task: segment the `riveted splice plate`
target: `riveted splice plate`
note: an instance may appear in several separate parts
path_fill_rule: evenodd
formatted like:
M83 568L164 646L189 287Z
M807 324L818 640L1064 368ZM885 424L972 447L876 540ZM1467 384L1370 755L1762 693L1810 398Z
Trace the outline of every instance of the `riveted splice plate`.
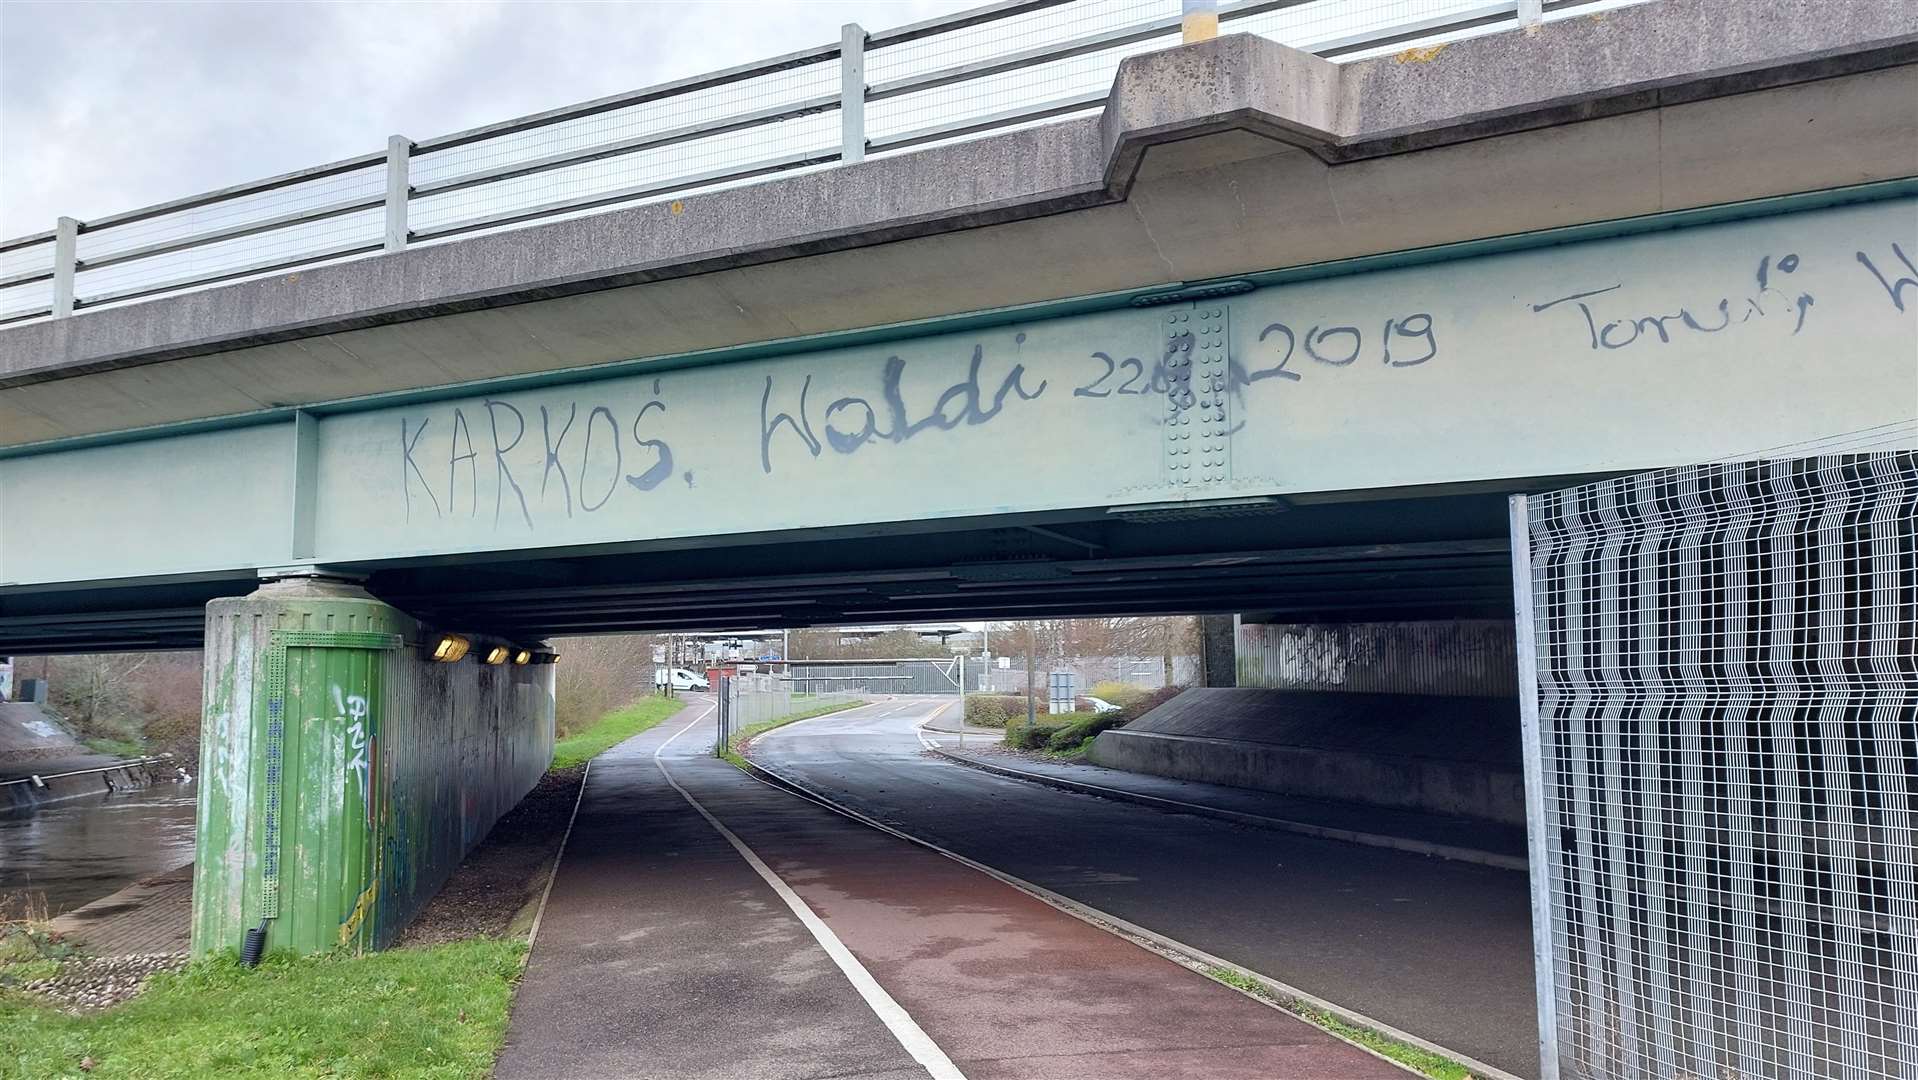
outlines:
M1164 408L1164 475L1169 484L1182 487L1226 483L1231 477L1230 448L1231 441L1230 370L1226 305L1201 304L1166 312L1163 321L1166 394Z

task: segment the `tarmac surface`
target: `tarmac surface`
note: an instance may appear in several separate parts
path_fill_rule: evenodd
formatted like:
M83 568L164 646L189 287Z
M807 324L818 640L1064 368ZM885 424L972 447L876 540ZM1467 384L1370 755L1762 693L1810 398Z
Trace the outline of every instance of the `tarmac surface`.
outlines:
M711 713L697 707L595 759L517 1000L496 1076L786 1078L1141 1078L1402 1080L1406 1071L964 865L760 782L711 757ZM891 701L838 715L841 723L882 717L914 742L911 712ZM928 762L927 768L967 773L963 766Z
M751 746L752 759L875 820L1508 1072L1533 1077L1538 1068L1527 879L1519 872L1268 829L1063 790L988 773L939 758L922 745L917 727L931 715L938 726L953 727L949 699L905 698L769 731Z

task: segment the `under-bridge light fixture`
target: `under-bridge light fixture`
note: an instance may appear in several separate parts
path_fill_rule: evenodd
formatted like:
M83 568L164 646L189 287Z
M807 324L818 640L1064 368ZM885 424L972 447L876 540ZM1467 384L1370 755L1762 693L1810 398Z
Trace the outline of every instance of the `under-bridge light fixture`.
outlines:
M533 654L530 650L520 649L513 655L513 663L516 665L526 665L530 663L533 658Z
M437 662L453 663L463 659L471 648L470 639L454 634L441 634L431 649L430 658Z
M485 653L484 662L489 665L497 665L504 664L512 654L512 650L507 645L494 645Z

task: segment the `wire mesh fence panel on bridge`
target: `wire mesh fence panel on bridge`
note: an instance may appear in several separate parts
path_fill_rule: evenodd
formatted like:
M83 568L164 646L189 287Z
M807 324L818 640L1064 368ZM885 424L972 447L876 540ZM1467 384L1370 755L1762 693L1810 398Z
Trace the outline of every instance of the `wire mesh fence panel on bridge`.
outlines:
M387 147L335 162L87 221L61 217L53 229L0 241L0 324L98 307L624 205L691 195L920 146L971 138L1100 109L1122 58L1180 42L1179 0L1010 0L876 33L849 25L839 40L760 61L428 139L391 138ZM1243 0L1218 8L1222 32L1254 32L1335 60L1641 0Z
M1544 1075L1551 1078L1909 1078L1918 1075L1918 876L1914 866L1914 795L1918 793L1918 454L1906 452L1671 469L1514 501L1520 655L1527 772Z

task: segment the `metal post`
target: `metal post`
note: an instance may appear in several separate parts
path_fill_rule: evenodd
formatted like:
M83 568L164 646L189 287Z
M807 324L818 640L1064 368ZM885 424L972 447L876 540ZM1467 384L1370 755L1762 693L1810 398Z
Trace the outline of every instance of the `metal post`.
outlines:
M405 249L410 235L407 222L408 200L410 193L409 167L412 141L404 136L391 135L388 142L386 164L387 186L386 190L384 247L388 252Z
M1026 692L1028 705L1027 714L1027 727L1029 731L1036 724L1036 694L1035 681L1036 659L1036 627L1032 621L1027 621Z
M1520 24L1528 26L1541 23L1543 18L1543 0L1517 0L1517 17Z
M964 654L960 654L957 658L957 694L959 711L958 726L960 748L964 749L964 733L966 725L965 714L965 702L966 698L965 677L966 658Z
M856 22L842 25L841 58L842 81L840 109L842 121L842 148L840 158L843 163L859 162L865 158L866 144L864 107L867 89L865 76L864 55L866 33Z
M1521 715L1522 765L1525 788L1534 965L1541 1080L1560 1080L1558 1030L1547 826L1536 658L1528 497L1515 494L1509 503L1517 666Z
M990 622L982 624L982 653L979 690L987 693L990 689L989 683L992 658L990 647Z
M77 238L81 223L77 219L63 216L57 219L54 252L52 316L58 318L72 316L75 306L75 278L77 267Z
M1187 44L1215 39L1218 34L1217 0L1182 0L1182 41Z

